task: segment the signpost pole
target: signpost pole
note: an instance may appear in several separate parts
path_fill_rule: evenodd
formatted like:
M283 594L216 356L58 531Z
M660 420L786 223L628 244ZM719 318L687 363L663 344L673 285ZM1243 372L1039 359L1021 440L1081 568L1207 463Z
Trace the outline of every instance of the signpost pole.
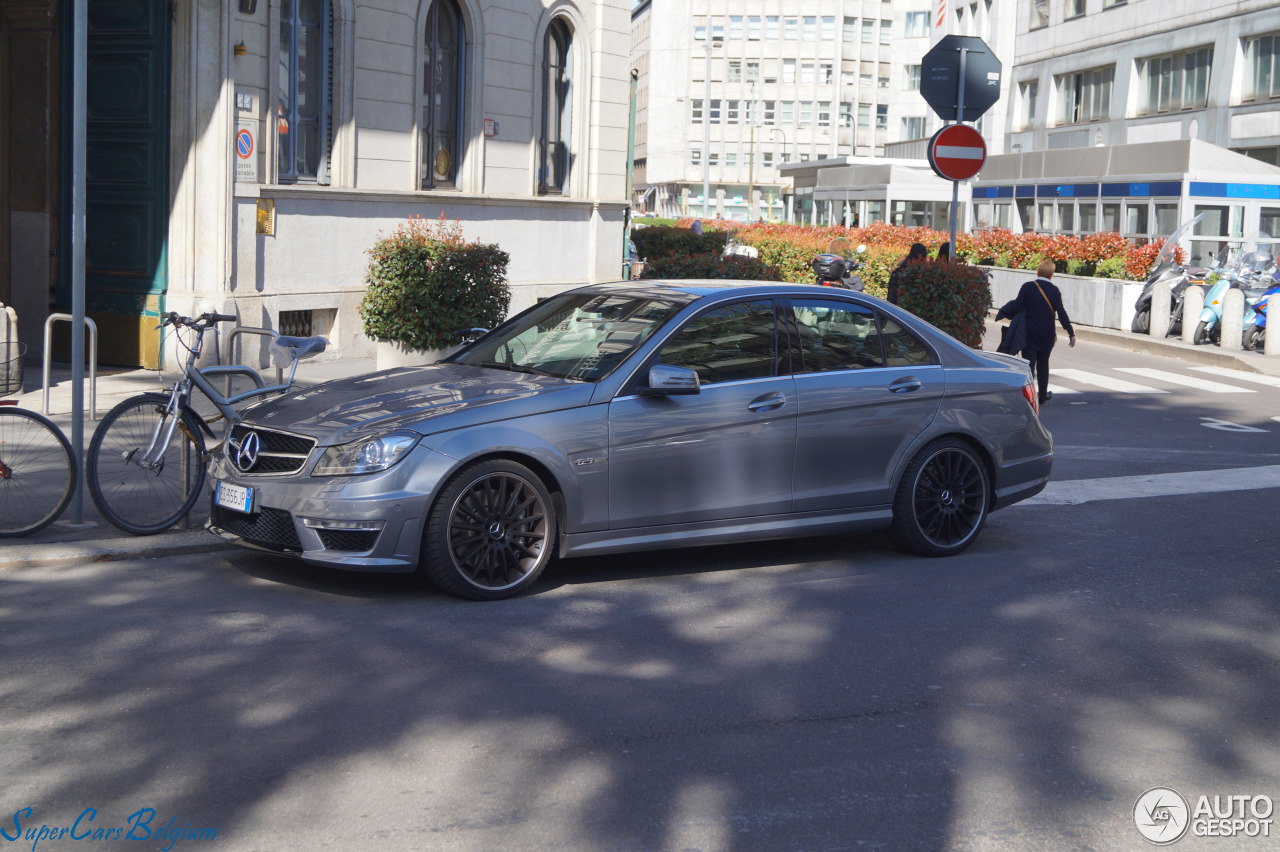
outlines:
M959 187L959 181L953 181L952 201L950 211L950 260L955 261L958 253L956 244L957 230ZM965 67L967 48L961 47L959 51L959 69L957 87L957 123L962 123L964 119Z

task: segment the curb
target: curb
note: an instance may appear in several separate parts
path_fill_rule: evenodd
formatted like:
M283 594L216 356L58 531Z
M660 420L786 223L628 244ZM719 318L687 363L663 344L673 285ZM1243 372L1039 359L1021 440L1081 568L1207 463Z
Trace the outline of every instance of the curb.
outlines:
M32 567L52 567L86 563L148 558L198 552L212 552L235 549L234 545L229 544L203 529L176 533L163 533L152 536L126 537L56 543L20 544L6 543L0 551L0 571Z

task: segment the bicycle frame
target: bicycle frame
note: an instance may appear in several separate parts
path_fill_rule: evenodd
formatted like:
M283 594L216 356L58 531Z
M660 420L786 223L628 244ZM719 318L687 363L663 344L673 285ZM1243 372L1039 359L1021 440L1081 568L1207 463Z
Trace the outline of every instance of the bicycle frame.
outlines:
M182 376L170 389L165 409L166 425L157 424L149 444L138 463L141 468L154 469L160 465L164 450L168 447L183 410L188 409L193 386L204 394L231 426L242 419L234 406L245 400L274 393L285 393L293 387L298 359L293 359L287 380L282 384L266 385L255 369L242 365L216 366L200 370L195 368L203 347L203 335L212 325L193 327L196 334L195 344L189 348ZM236 373L247 375L254 379L255 388L228 397L218 392L206 376L230 375ZM202 417L191 411L210 438L215 437Z

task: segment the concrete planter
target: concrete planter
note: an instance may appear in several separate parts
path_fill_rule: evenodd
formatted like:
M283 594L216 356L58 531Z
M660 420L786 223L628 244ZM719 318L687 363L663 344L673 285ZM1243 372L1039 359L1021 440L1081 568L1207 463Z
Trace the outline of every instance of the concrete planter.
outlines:
M1064 307L1074 324L1128 331L1134 315L1135 304L1144 282L1138 282L1055 274L1053 280L1062 292ZM1022 284L1035 278L1035 271L1006 269L1001 267L983 267L990 271L992 297L995 309L1016 296Z
M416 349L395 341L377 340L376 357L376 370L384 370L400 367L419 366L432 364L456 351L460 347L451 347L440 350L426 350Z

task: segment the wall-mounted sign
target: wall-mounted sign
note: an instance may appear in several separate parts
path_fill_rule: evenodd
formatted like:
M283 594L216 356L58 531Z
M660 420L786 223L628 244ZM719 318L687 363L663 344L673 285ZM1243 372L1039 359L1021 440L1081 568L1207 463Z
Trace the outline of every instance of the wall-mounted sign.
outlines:
M256 142L258 135L258 121L253 119L238 119L233 143L235 166L235 181L240 182L258 183L258 155Z
M484 121L484 137L495 137L498 133L498 122L494 119L485 118Z

